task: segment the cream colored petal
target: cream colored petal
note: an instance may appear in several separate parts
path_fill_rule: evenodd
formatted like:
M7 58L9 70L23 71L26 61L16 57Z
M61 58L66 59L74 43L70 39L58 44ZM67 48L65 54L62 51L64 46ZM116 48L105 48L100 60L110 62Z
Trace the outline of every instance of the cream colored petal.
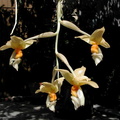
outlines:
M85 85L89 85L95 88L99 88L98 84L96 82L92 81L85 81L87 80L83 81L80 82L80 86Z
M83 81L87 81L92 80L86 76L77 76L76 79L77 80L80 82Z
M39 89L35 91L35 95L36 94L40 92L42 91Z
M55 66L53 69L52 74L52 78L51 83L53 83L54 82L57 71L54 69L58 68Z
M85 105L85 99L82 89L80 89L82 88L78 89L77 93L78 97L79 98L81 102L80 102L82 107L83 106Z
M9 65L12 65L18 72L18 66L21 61L21 59L20 58L16 59L14 58L16 53L15 52L14 50L10 58Z
M56 101L53 101L51 102L48 94L46 101L46 107L48 107L51 111L55 112Z
M90 36L86 35L80 35L82 36L77 36L74 38L79 38L84 41L88 43L89 44L93 44L95 42L91 41L90 40Z
M12 65L18 72L18 66L21 61L21 59L19 57L17 60L16 58Z
M74 85L76 81L74 79L73 73L72 75L68 70L60 69L56 69L56 71L59 71L66 80L72 85Z
M74 106L74 109L77 110L80 106L81 105L80 102L79 98L74 96L71 96L71 99Z
M98 53L94 53L92 54L92 58L95 62L96 66L102 61L103 57L103 55L101 49L99 48L98 50L100 51Z
M61 87L63 83L64 79L64 77L60 77L62 78L56 79L53 83L54 86L55 84L56 88L58 88L59 94L61 91Z
M22 38L15 36L11 36L11 47L14 49L24 49L26 44L25 43Z
M11 48L11 46L4 45L0 47L0 50L5 50L9 48Z
M10 64L11 66L15 58L16 52L15 54L15 50L14 50L10 58L9 66Z
M91 34L90 39L92 41L93 41L99 45L102 40L103 33L105 32L105 28L103 27L101 28L96 30Z
M40 91L46 93L56 93L58 90L58 88L51 83L47 82L42 82L40 86Z
M62 85L64 78L65 77L60 77L62 78L59 78L53 81L53 85L56 85L61 84Z
M110 45L106 42L104 38L103 38L101 42L100 41L100 45L106 48L110 48Z
M35 40L24 40L25 44L25 45L24 49L28 48L30 46L35 42L37 41Z
M82 90L80 89L78 89L77 93L78 97L72 96L71 97L72 102L74 105L74 109L77 110L80 106L84 106L85 104L85 98Z
M85 73L86 69L87 68L83 66L80 68L78 68L74 70L75 75L81 77L79 76L83 76Z
M21 61L21 59L20 58L16 59L14 59L15 53L15 52L14 50L10 58L9 65L12 65L18 72L18 66Z
M42 92L45 93L49 93L49 89L46 87L42 85L41 84L39 89L34 92L37 93Z
M0 50L5 50L9 48L13 48L11 46L11 40L9 41L4 45L0 47Z

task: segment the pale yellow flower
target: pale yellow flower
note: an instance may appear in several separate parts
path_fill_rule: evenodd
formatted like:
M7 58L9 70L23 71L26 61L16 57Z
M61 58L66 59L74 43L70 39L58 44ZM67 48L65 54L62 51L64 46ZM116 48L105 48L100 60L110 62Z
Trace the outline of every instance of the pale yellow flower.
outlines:
M75 110L76 109L81 106L85 104L85 99L81 86L84 85L89 85L95 88L98 88L99 87L96 82L92 81L91 80L91 79L84 75L86 70L86 69L83 65L82 67L74 70L74 74L69 72L68 70L62 69L56 69L56 71L59 71L66 80L67 81L72 85L71 90L71 96L72 94L71 98L74 105Z
M68 28L78 32L84 35L79 36L77 36L74 38L79 38L88 43L92 45L91 48L92 57L95 62L96 66L97 65L102 61L103 57L102 51L101 50L99 46L100 45L106 48L110 48L110 46L105 40L103 37L103 33L105 32L105 28L103 27L94 31L91 35L85 32L78 27L73 23L69 21L65 20L60 20L61 25L62 25Z
M49 94L48 95L46 102L46 105L50 110L54 112L55 110L55 108L57 97L56 93L59 91L59 84L61 86L64 79L63 77L58 79L57 79L52 82L53 83L45 82L40 83L40 88L38 90L37 89L35 93L39 93L40 92Z
M10 40L4 45L0 47L1 52L3 50L5 50L9 48L15 49L14 50L10 58L10 60L9 64L13 66L17 71L18 69L18 65L21 61L21 58L23 55L22 49L23 50L27 48L35 42L37 41L35 40L23 40L22 38L15 36L11 36L11 40Z
M103 26L102 28L95 30L91 35L87 34L79 36L74 37L77 38L79 38L88 43L91 44L91 49L92 57L94 60L96 65L101 62L102 58L103 60L103 55L101 50L99 46L100 45L104 47L105 48L110 48L110 46L105 40L103 37L104 31L105 33L105 29Z
M58 91L59 93L64 79L64 77L62 77L58 79L54 80L56 75L56 70L55 72L56 67L54 67L52 74L52 78L51 83L49 82L44 82L40 83L40 85L39 89L34 92L36 93L40 93L38 92L47 93L48 94L46 102L46 106L52 111L55 112L55 107L57 99L57 95L56 94Z

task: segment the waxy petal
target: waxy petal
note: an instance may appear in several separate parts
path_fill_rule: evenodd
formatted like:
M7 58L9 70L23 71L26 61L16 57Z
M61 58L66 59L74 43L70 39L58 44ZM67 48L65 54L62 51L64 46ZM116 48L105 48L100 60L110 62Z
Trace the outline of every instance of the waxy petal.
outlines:
M74 80L74 76L67 70L61 69L56 69L56 71L59 71L66 80L72 85L74 85L74 82L77 82L75 81Z
M83 76L85 73L86 69L83 65L81 68L78 68L74 70L75 75L81 77L79 76Z
M102 40L103 32L104 34L105 28L103 27L101 28L96 30L92 33L90 37L90 41L95 41L93 42L97 43L98 46Z
M80 82L83 81L90 81L91 79L86 76L79 76L75 77L76 80Z
M90 36L84 35L80 35L82 36L76 36L73 38L79 38L88 43L90 43Z
M21 61L21 59L19 57L17 60L16 58L12 64L12 65L18 72L18 66Z
M101 48L97 49L100 51L98 53L94 53L93 52L92 57L95 62L96 66L102 61L103 57L102 51L99 49Z
M53 101L51 102L48 94L46 101L46 107L48 107L51 111L55 112L55 109L56 101Z
M58 88L51 83L47 82L42 82L40 86L40 91L44 93L56 93L58 90Z
M106 48L110 48L110 46L103 38L100 43L100 45Z
M11 36L11 47L14 49L24 49L25 47L25 43L23 39L19 37L15 36Z
M25 44L25 45L24 49L28 48L30 46L35 42L37 41L35 40L24 40Z
M52 78L51 83L54 83L52 82L56 79L55 78L57 71L54 69L58 68L55 66L53 69L52 74Z
M72 102L74 105L74 109L77 110L80 106L84 106L85 104L85 98L82 90L80 89L78 89L77 93L78 97L72 96L71 97Z
M71 99L74 106L74 109L77 110L80 106L81 105L80 102L79 98L74 96L71 96Z
M96 82L92 81L88 80L90 81L83 80L85 81L81 81L80 84L80 86L85 85L89 85L95 88L99 88L98 84Z
M5 50L12 47L5 45L4 45L0 47L0 50Z
M13 48L11 46L11 41L8 41L6 44L0 47L0 50L5 50L9 48Z
M64 77L62 77L57 79L52 83L58 88L59 94L61 91L61 87L63 83L64 79Z
M21 59L19 58L16 59L14 58L16 54L14 50L10 58L9 65L12 65L18 72L18 66L21 61Z
M79 38L87 43L92 45L92 44L95 42L90 40L90 36L86 35L80 35L82 36L77 36L74 38Z
M80 89L82 88L78 89L77 93L78 97L79 98L81 102L81 106L84 106L85 104L85 99L82 89Z

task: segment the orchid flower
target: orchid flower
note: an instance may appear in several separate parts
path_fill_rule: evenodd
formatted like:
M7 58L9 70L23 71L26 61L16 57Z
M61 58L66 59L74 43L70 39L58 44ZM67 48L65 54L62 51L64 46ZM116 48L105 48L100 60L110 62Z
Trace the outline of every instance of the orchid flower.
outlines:
M83 66L80 68L78 68L74 70L74 74L69 72L68 70L62 69L56 69L56 71L59 71L66 80L67 81L72 85L71 90L71 95L72 103L74 104L74 108L75 110L79 108L77 107L84 106L85 104L85 99L81 86L84 85L89 85L95 88L99 88L99 87L96 82L92 81L91 80L91 79L84 75L86 70L87 69Z
M23 40L22 38L15 36L11 36L11 40L10 40L4 45L0 47L1 52L3 50L5 50L9 48L15 49L14 50L10 58L10 60L9 64L12 65L18 72L18 65L21 61L21 58L23 55L22 49L23 50L27 48L35 42L37 41L35 40Z
M90 35L83 35L75 37L75 38L79 38L88 43L91 45L91 49L92 57L95 62L96 65L98 65L101 61L103 59L103 55L101 50L99 46L100 45L106 48L110 48L110 45L106 42L104 38L102 37L104 32L105 32L105 28L103 27L101 28L96 30Z
M51 83L49 82L44 82L40 83L40 86L38 90L37 89L35 93L40 93L38 92L47 93L48 94L46 102L46 106L52 111L55 112L55 106L57 101L57 97L56 93L59 92L63 82L64 78L65 77L62 77L58 79L54 80L56 73L55 69L54 67L53 72Z
M92 57L95 62L96 66L97 65L102 61L103 57L103 55L101 49L99 48L99 44L100 45L106 48L110 48L110 45L106 42L104 38L102 37L104 32L105 32L105 28L103 27L94 31L91 35L85 32L78 27L73 23L69 21L65 20L60 20L61 25L63 25L63 26L73 30L82 34L84 34L80 36L76 36L75 38L79 38L88 43L92 45L91 47Z

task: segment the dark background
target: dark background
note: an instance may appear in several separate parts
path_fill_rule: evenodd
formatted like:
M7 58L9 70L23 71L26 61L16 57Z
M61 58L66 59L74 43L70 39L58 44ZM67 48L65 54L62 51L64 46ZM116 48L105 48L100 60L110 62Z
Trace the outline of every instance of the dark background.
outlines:
M83 86L82 88L86 91L85 94L90 97L87 97L88 101L91 101L90 96L92 96L93 103L105 105L111 107L117 107L120 100L120 59L119 55L120 49L120 42L119 38L120 30L120 0L67 0L64 2L63 13L63 19L68 20L74 23L83 30L90 34L95 30L104 26L105 28L105 32L103 36L110 45L112 47L108 49L101 47L104 57L102 62L96 67L92 59L90 51L90 45L86 43L79 39L74 39L74 36L81 35L76 32L61 26L61 29L59 39L59 51L66 56L71 66L75 69L84 65L87 69L85 74L98 84L100 88L99 89L95 89L89 86ZM55 64L55 59L54 48L55 38L50 38L38 39L38 42L23 51L24 55L22 61L19 65L19 69L18 73L12 66L9 66L9 59L13 50L12 49L8 49L0 52L0 97L2 98L10 96L31 96L36 99L35 90L39 88L39 82L46 81L50 82L52 75L52 70ZM56 3L52 0L18 0L18 18L17 25L14 31L13 35L19 36L25 39L44 32L51 31L56 32ZM4 6L0 6L0 46L4 45L10 38L10 33L14 24L14 8L5 8ZM74 9L78 9L76 13L78 17L77 21L73 18L73 14ZM65 68L64 64L60 62L60 68ZM15 1L11 0L11 5L14 6L14 2ZM69 87L69 86L66 82L65 85ZM31 4L31 8L27 7ZM67 92L65 93L62 94L68 94Z

